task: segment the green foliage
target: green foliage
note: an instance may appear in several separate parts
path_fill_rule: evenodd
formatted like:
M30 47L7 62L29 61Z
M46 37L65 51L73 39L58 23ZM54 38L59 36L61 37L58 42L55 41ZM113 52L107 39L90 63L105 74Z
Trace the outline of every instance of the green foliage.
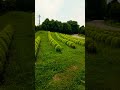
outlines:
M5 43L3 39L0 38L0 48L2 48L6 53L8 49L8 47L6 43Z
M50 31L48 33L48 37L50 44L54 47L56 51L61 52L62 51L62 47L52 38Z
M58 53L54 50L52 46L49 45L48 37L48 32L44 31L38 31L37 37L39 34L42 39L41 40L40 52L39 52L35 66L35 89L38 90L45 90L43 89L50 90L85 90L85 85L79 83L78 84L79 80L84 80L85 72L82 72L83 68L85 68L85 47L80 45L77 45L77 49L74 49L70 48L64 43L60 41L56 38L56 34L53 33L55 32L51 32L52 38L60 44L64 49L63 48L62 53ZM79 78L81 79L78 79Z
M112 38L115 38L112 36L108 36L105 41L105 44L110 45L112 40Z
M56 51L61 52L61 48L62 49L60 45L56 45L55 48Z
M71 32L68 32L68 34L71 33L78 33L79 31L79 26L77 22L78 21L73 21L71 20L66 22L71 26ZM69 29L68 31L70 31Z
M58 40L64 43L68 46L75 49L76 47L74 43L68 40L61 37L61 33L59 36L58 33L55 33L57 38L58 38Z
M94 0L91 2L90 0L86 0L85 2L86 6L85 4L86 16L86 20L91 20L104 19L105 12L106 8L107 5L106 0Z
M84 39L80 39L73 37L69 36L71 35L64 34L60 34L61 37L75 43L75 44L84 45L85 45L85 43Z
M42 30L56 32L64 33L69 34L79 33L79 26L77 22L75 21L73 21L71 20L63 23L63 22L56 20L51 19L53 20L49 20L48 18L41 24L43 25L38 26L37 25L35 29L37 29L34 31ZM80 31L82 31L82 33L85 33L84 30L83 26L82 26Z
M0 33L0 78L2 74L3 75L4 67L6 60L6 56L9 48L10 42L11 44L11 39L13 35L13 32L15 31L11 30L11 26L9 25L7 25Z
M107 34L102 34L101 37L101 41L105 42L105 41L108 36Z
M39 35L36 39L35 37L35 57L37 57L37 55L39 48L41 40L40 36Z
M111 46L115 47L119 47L120 49L120 38L116 37L114 37L113 39L112 37Z
M3 31L4 27L7 27L5 26L9 24L14 28L11 30L15 30L14 34L12 38L12 40L9 46L9 49L7 54L6 60L4 59L6 62L4 66L5 73L4 71L2 74L3 77L0 76L5 82L1 83L0 90L4 90L15 89L15 90L20 89L25 89L25 90L29 88L34 88L34 71L35 53L35 44L33 43L35 40L34 33L34 29L31 22L32 21L34 21L34 19L32 20L32 13L22 12L17 11L14 11L6 13L4 15L0 16L0 22L3 22L0 25L0 32Z
M0 75L2 75L3 74L4 66L6 59L5 52L0 46Z
M120 3L116 0L112 0L107 6L107 13L106 14L108 18L109 19L120 22L120 11L119 13L120 9Z
M92 53L96 53L97 52L96 48L96 44L95 43L92 39L87 37L86 40L86 45L85 43L86 50L87 52Z
M94 38L98 41L101 41L102 34L96 33L96 38Z
M108 45L114 46L115 47L119 47L119 39L117 38L120 38L120 34L118 31L117 33L113 31L102 30L100 29L89 26L86 26L86 36L89 37L90 37L98 42L99 42L99 41ZM113 39L114 38L116 39Z
M62 32L67 34L68 32L68 34L72 32L72 29L70 24L68 23L63 23L63 29L64 31Z
M6 33L2 32L4 33L0 33L0 38L3 39L3 40L6 44L8 47L10 42L11 41L9 37Z
M78 32L81 34L85 35L85 28L86 27L82 26L80 27Z

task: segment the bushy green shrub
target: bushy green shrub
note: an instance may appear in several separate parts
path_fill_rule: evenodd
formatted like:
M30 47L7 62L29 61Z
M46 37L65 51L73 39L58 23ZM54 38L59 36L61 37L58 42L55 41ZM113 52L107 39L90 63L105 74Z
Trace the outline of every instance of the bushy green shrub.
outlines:
M60 45L56 45L55 48L56 51L61 52L62 49Z
M113 36L108 36L105 41L105 44L110 45L111 43L111 39L112 41Z
M54 47L56 51L61 52L62 51L62 47L53 39L50 32L48 30L48 37L50 44Z
M76 38L69 35L66 35L66 34L60 34L60 36L64 39L68 40L68 41L71 41L71 43L73 43L73 44L75 45L75 44L84 45L84 42L86 42L83 39ZM74 44L74 43L76 43Z
M104 42L105 42L105 41L108 36L107 34L102 34L101 37L101 41Z
M97 41L101 41L101 38L102 34L97 34L96 39Z
M94 40L96 37L97 33L95 31L91 31L90 37L91 36Z
M11 41L7 34L3 32L4 33L0 33L0 38L4 40L4 42L7 44L8 48Z
M112 37L111 46L114 47L120 47L120 38L116 37L114 37L113 39Z
M89 52L96 53L96 47L94 43L90 43L87 48L88 53Z
M85 43L86 50L87 52L92 53L96 53L97 49L96 51L96 45L94 41L90 38L87 37L86 40L86 45Z
M38 36L35 40L35 57L36 57L38 52L41 40L40 36Z
M3 72L4 66L6 59L5 51L3 50L1 46L0 47L0 77Z
M58 40L64 43L68 46L75 49L76 47L74 43L73 42L61 37L62 36L57 34L59 33L55 33L57 38L58 38Z
M0 38L0 48L2 48L6 53L8 49L8 47L7 45L2 38Z
M0 77L1 77L4 70L4 66L6 61L6 56L9 48L10 42L11 44L12 37L14 33L14 31L10 25L7 25L0 33Z
M13 36L14 32L14 30L11 25L7 25L4 29L4 31L3 29L1 33L5 32L3 33L5 33L5 35L6 33L9 38L11 40Z

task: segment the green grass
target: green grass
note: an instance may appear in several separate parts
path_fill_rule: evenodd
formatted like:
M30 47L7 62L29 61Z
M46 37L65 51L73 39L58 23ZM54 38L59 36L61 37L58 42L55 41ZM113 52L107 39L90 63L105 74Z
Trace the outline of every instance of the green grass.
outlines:
M69 47L61 42L57 40L56 35L53 33L51 33L52 37L63 47L62 53L58 52L55 51L55 50L50 44L48 40L48 33L45 31L40 31L36 33L36 38L39 34L41 38L41 42L39 51L38 56L35 67L35 74L36 82L35 80L36 86L36 90L85 90L85 86L82 84L80 82L82 76L81 75L82 71L84 71L85 67L85 48L83 46L77 45L76 44L77 48L75 49L73 49Z
M86 61L86 86L86 90L120 90L119 84L118 84L120 81L120 77L119 79L120 73L120 48L118 48L114 47L114 48L109 45L106 44L102 42L97 41L93 40L96 42L97 52L98 53L91 54L93 53L88 53L87 50L85 54L86 58L85 57ZM96 29L96 31L98 30L100 29ZM111 32L110 30L109 32ZM116 33L118 33L117 31Z
M29 89L33 89L34 87L34 42L34 31L30 28L32 28L32 22L31 24L32 18L32 13L19 12L15 11L13 12L9 12L2 16L0 16L0 30L2 30L7 24L11 24L13 27L15 31L12 42L9 48L8 61L7 59L6 67L4 75L4 84L3 82L0 86L0 90L15 90L19 89L21 90L25 89L25 90Z
M107 25L115 27L120 28L120 22L116 22L111 20L106 20L105 22Z
M118 85L120 85L116 82L119 82L120 78L119 80L120 72L119 73L120 64L120 60L119 56L120 52L120 48L112 48L109 46L105 46L105 45L101 43L97 43L97 53L95 54L86 53L86 68L87 66L86 71L86 84L88 85L89 89L86 90L93 89L100 90L104 88L105 90L110 88L112 90L117 90L118 88L117 84Z
M78 36L85 38L85 35L83 34L79 34Z

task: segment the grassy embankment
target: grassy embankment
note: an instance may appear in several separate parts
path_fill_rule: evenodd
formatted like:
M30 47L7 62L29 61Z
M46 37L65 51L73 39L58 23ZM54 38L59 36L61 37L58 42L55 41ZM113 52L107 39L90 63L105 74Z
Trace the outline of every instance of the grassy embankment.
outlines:
M76 49L71 48L69 47L65 44L59 41L56 36L55 33L51 32L51 36L63 47L62 52L56 52L53 46L50 45L48 38L48 32L44 31L40 31L36 33L36 37L39 36L40 36L41 40L39 51L37 58L36 64L35 66L36 86L36 90L85 90L85 88L84 84L81 83L81 79L86 76L84 71L85 69L85 47L80 45L77 45L76 43Z
M34 31L30 28L32 28L32 18L33 14L31 13L19 12L15 11L13 12L9 12L1 16L0 17L0 31L3 30L4 27L9 24L12 26L15 31L11 44L9 48L8 57L8 61L7 59L6 66L4 76L4 82L2 82L0 86L0 90L15 90L19 89L19 90L23 89L27 90L29 86L30 90L32 88L34 88L34 55Z

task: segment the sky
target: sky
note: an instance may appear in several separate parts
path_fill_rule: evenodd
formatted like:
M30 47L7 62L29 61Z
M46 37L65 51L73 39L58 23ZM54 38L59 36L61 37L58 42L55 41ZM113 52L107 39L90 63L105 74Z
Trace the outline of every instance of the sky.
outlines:
M41 23L47 18L51 19L50 20L52 19L60 21L65 22L70 20L77 21L80 26L85 25L85 0L35 0L35 25L38 25L39 23L39 19L38 17L40 14L41 18Z

